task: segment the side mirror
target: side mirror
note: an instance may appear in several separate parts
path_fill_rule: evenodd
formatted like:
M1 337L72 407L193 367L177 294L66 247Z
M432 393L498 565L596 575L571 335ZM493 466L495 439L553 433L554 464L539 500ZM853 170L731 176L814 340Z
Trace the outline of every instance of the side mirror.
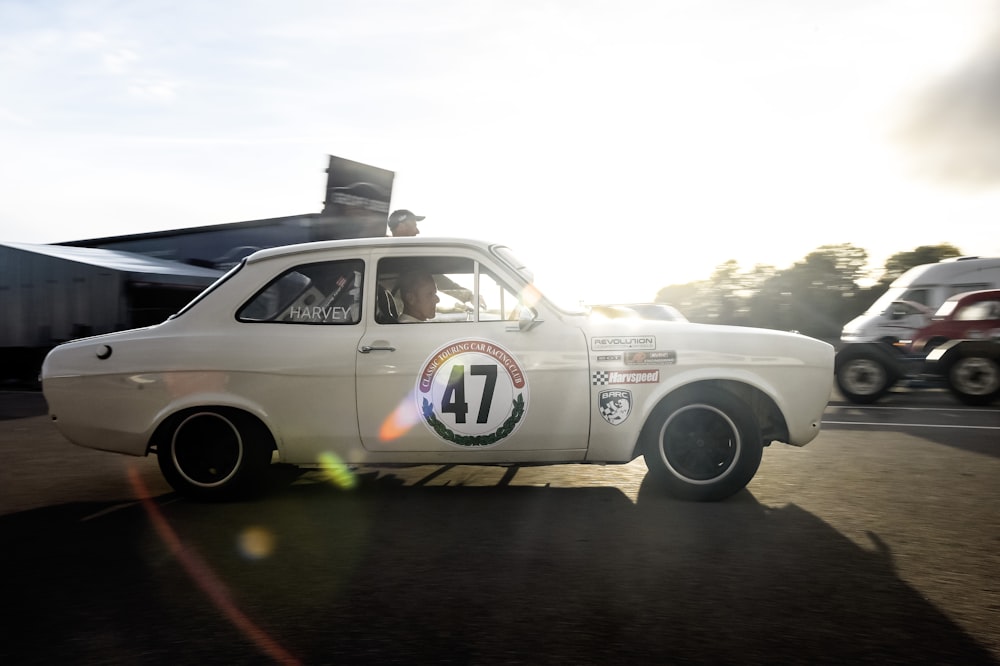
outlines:
M518 328L522 333L530 330L542 322L537 317L537 312L532 308L523 305L519 308L518 321Z

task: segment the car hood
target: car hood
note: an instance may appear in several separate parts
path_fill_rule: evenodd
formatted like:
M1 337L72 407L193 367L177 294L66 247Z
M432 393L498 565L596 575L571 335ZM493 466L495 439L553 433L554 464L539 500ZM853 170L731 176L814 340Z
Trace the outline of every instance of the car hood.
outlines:
M782 358L794 358L801 362L824 364L832 361L833 345L799 333L747 327L636 319L602 320L584 317L581 326L588 340L590 351L639 349L656 350L682 350L687 353L707 352L724 355L733 360L742 359L760 361L765 357L772 361Z

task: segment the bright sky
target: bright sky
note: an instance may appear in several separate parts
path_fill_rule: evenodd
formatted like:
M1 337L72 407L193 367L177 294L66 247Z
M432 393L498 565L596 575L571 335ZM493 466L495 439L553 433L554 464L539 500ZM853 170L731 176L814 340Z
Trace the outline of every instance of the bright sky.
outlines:
M725 260L785 268L823 244L852 243L867 250L875 268L889 255L925 244L952 243L968 254L1000 255L1000 4L995 0L611 0L251 1L0 0L0 241L40 243L319 212L324 197L326 156L332 154L396 171L393 205L425 215L423 234L481 237L509 244L548 284L568 275L566 295L593 301L651 300L661 286L706 278Z

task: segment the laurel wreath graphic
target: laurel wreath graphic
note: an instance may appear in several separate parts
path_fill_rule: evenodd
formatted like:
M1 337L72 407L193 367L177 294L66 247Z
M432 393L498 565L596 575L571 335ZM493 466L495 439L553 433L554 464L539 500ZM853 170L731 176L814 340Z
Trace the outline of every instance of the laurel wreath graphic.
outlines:
M441 438L458 445L469 447L478 447L491 445L508 436L514 429L523 416L525 409L523 393L519 393L512 403L514 408L510 416L493 433L482 435L471 436L457 435L438 419L433 409L433 405L427 398L423 398L423 415L426 421Z

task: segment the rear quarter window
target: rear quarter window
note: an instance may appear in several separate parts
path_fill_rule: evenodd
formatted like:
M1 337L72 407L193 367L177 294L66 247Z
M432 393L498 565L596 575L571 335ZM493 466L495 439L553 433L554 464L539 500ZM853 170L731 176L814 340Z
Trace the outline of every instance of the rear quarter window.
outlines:
M244 304L237 312L237 321L297 324L347 325L359 323L361 316L362 292L364 265L362 260L343 260L309 264L298 266L279 275Z

